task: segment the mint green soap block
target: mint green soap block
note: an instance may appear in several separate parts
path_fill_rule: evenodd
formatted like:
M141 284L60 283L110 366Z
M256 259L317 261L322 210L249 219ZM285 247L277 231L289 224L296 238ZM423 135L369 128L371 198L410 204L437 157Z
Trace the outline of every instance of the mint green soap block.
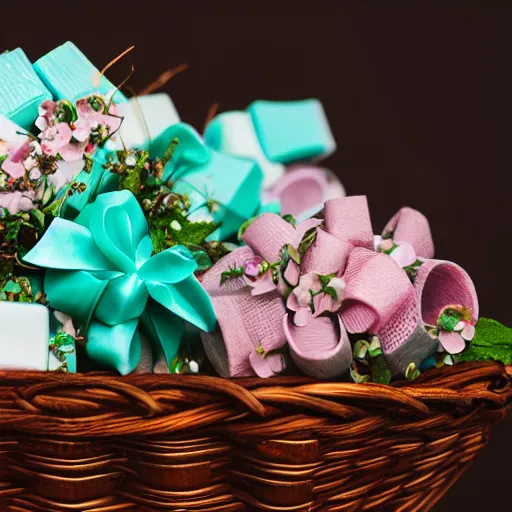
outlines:
M0 55L0 113L4 116L23 128L29 130L38 116L38 107L44 101L51 98L51 94L33 70L32 65L21 48L16 49Z
M201 201L205 203L211 200L215 203L211 209L214 220L222 224L215 234L214 239L222 240L236 233L241 223L253 216L259 207L263 178L263 174L257 163L251 160L228 156L209 149L210 157L207 162L194 168L181 177L176 183L174 189L179 194L188 194L193 207L199 207Z
M262 148L269 160L286 164L295 161L317 158L325 158L335 151L336 145L320 100L314 99L282 102L260 100L251 104L248 108Z
M37 60L34 65L34 69L44 83L52 93L56 99L65 99L73 102L92 93L97 93L106 96L117 88L104 76L100 77L99 71L89 60L73 43L68 41ZM127 100L119 90L115 95L114 102L119 103Z

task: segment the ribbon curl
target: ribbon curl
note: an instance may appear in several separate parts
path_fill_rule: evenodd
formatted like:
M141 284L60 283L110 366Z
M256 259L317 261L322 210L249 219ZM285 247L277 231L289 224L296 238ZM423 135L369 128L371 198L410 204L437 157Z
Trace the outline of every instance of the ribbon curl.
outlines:
M184 329L181 318L204 330L213 330L216 320L210 299L193 274L197 265L191 253L182 246L176 246L152 256L153 247L145 217L135 197L128 190L102 194L92 203L86 206L74 222L58 218L54 220L41 240L24 258L26 262L48 269L45 276L45 291L52 307L73 317L87 333L87 353L93 360L116 369L122 374L127 374L136 368L141 356L140 322L152 342L154 351L163 356L169 364L176 355Z

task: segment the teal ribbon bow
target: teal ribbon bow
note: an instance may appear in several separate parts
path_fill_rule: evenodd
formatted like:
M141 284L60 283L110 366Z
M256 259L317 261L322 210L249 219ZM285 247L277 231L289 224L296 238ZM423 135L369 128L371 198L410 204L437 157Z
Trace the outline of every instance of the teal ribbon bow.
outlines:
M210 299L194 275L197 265L191 253L182 246L176 246L154 255L146 219L135 197L128 190L100 194L95 201L85 207L75 221L56 218L40 241L24 258L26 262L48 269L44 281L45 292L52 307L69 315L82 326L87 335L86 353L95 361L116 369L123 375L136 369L141 357L140 322L159 356L163 353L169 365L177 353L184 330L183 319L206 331L214 329L216 319Z

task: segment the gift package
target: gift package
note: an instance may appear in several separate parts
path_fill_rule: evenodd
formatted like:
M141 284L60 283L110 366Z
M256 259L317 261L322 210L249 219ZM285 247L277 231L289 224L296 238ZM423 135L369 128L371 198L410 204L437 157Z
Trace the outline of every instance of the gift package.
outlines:
M358 389L382 389L362 386L404 386L476 364L512 365L512 330L491 319L480 318L477 292L470 276L458 263L436 258L428 219L414 208L414 189L408 206L400 205L381 233L371 225L371 202L364 196L347 196L338 176L321 163L336 151L336 142L321 102L313 98L289 101L256 100L239 110L214 114L201 134L183 120L169 95L159 92L137 97L112 82L70 41L31 62L21 48L0 54L0 369L7 380L21 371L46 372L53 383L78 382L82 375L129 376L140 379L156 372L165 381L178 373L185 386L205 376L221 377L226 382L272 382L338 383ZM302 501L294 508L267 508L241 495L242 508L214 508L218 510L244 510L248 503L261 510L309 510ZM325 412L325 399L317 398L313 408ZM299 390L289 399L300 408ZM327 397L329 387L318 387L319 396ZM281 435L277 427L266 439ZM200 510L177 506L166 510Z

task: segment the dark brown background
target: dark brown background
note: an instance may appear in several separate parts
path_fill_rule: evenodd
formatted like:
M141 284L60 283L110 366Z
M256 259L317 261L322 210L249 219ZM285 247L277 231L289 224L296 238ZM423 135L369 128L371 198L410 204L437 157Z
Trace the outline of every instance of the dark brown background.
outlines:
M187 61L191 68L163 88L171 95L183 119L201 129L210 104L218 100L221 110L241 109L256 98L279 100L319 97L326 108L339 148L328 164L339 174L349 194L368 194L376 233L400 206L409 205L421 210L430 218L438 257L457 261L472 275L479 293L482 314L512 325L509 291L512 287L512 274L508 252L512 201L510 197L510 75L512 10L505 2L409 2L275 1L269 4L253 1L138 2L138 9L130 8L124 2L91 3L87 0L75 0L64 7L53 2L11 2L0 9L0 51L22 46L32 60L71 38L100 68L130 45L136 44L136 52L109 75L115 81L121 81L132 62L137 69L129 85L138 91L167 68ZM494 429L491 444L435 510L440 511L493 509L511 500L509 459L512 452L511 420Z

